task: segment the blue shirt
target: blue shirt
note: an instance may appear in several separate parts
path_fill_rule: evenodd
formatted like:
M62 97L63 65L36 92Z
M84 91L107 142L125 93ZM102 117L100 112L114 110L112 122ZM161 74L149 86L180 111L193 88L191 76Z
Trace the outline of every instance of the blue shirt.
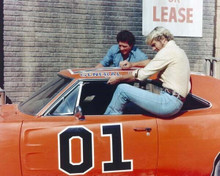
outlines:
M108 66L117 67L121 66L119 64L119 62L124 60L122 55L121 53L118 45L113 45L108 51L104 58L103 59L100 63L105 67L110 67ZM142 52L141 50L134 46L129 54L129 56L126 60L130 62L136 62L148 59L147 55Z

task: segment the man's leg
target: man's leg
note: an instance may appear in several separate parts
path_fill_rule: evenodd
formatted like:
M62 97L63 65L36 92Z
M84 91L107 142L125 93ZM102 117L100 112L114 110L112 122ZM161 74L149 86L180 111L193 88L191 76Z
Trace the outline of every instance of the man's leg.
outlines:
M113 96L112 100L107 108L105 114L122 114L124 108L127 103L128 102L132 102L147 111L151 113L162 117L171 116L176 113L180 110L183 104L182 102L175 97L163 92L161 94L157 94L126 84L120 84L117 88Z

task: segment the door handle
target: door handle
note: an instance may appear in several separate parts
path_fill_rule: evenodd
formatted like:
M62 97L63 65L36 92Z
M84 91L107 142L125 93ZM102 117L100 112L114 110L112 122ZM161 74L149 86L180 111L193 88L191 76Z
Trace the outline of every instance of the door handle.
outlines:
M148 128L134 128L134 131L140 132L144 131L151 132L152 130L153 129L146 127Z
M150 136L150 132L152 131L152 128L146 127L148 128L134 128L134 131L139 132L145 132L146 130L146 135L149 136Z

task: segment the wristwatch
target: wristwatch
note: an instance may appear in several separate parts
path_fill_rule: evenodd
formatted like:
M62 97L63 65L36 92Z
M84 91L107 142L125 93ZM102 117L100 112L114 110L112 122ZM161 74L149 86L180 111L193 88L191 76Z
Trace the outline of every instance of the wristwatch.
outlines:
M135 74L135 78L139 77L138 76L139 69L138 69Z

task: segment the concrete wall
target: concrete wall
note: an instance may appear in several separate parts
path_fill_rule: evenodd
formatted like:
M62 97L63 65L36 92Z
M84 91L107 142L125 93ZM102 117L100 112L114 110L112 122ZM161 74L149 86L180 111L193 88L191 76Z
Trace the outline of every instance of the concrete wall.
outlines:
M130 30L136 36L137 42L137 46L145 52L151 57L154 55L149 47L144 44L145 37L142 36L142 0L119 0L115 1L109 0L3 0L3 38L3 55L1 59L4 64L3 77L2 83L7 95L8 99L15 103L20 103L57 73L59 70L74 67L94 67L104 55L110 46L116 43L116 35L120 30L125 29ZM177 43L184 49L189 57L192 71L204 72L204 68L203 63L205 58L214 56L214 45L215 19L216 5L215 0L204 0L203 34L203 38L176 38Z

